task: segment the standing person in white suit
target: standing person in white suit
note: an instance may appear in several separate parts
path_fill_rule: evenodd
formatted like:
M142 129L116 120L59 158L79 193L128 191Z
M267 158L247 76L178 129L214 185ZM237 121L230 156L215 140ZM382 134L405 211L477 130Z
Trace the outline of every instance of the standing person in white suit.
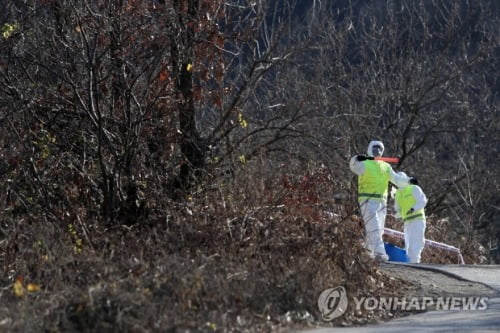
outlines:
M374 157L381 157L384 151L384 144L380 141L371 141L368 146L367 155L355 155L350 160L350 168L358 177L358 200L365 227L366 237L365 245L371 255L377 259L387 261L388 257L385 250L382 237L383 235L387 210L387 204L388 188L389 182L399 186L409 184L410 179L405 175L396 173L388 163L378 160L374 160Z
M428 200L418 183L417 178L410 178L410 184L408 185L401 184L396 192L394 199L395 205L396 217L401 218L404 223L404 229L405 247L410 263L420 263L422 251L425 245L425 239L426 219L424 209ZM398 173L403 177L407 177L407 175L403 172Z

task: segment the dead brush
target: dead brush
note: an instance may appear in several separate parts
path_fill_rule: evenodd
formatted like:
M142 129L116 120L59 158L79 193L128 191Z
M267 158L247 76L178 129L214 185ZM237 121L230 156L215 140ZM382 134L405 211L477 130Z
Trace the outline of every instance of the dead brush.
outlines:
M341 205L333 200L338 184L332 173L325 169L311 170L304 174L291 170L272 172L248 168L237 173L233 179L221 181L217 186L201 187L179 202L151 195L148 204L149 213L147 221L129 226L106 227L90 220L82 220L85 230L75 223L71 229L48 219L40 225L28 224L15 227L23 242L17 242L10 261L4 263L9 272L22 275L41 286L40 291L19 298L6 288L0 296L2 309L8 311L6 326L26 331L46 330L73 331L123 331L141 329L160 331L177 330L270 331L282 327L301 327L321 322L317 301L319 294L329 287L344 286L350 297L375 294L382 288L399 289L403 284L379 273L375 264L364 252L361 245L362 229L354 215L352 205ZM384 313L365 314L349 309L344 316L333 321L333 325L363 323L388 315ZM33 249L30 245L41 239L43 246ZM40 259L47 254L51 259L45 262Z

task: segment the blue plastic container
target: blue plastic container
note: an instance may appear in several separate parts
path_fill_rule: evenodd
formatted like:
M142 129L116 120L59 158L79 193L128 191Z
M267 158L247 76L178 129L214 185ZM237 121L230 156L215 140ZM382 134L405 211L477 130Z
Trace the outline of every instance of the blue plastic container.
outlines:
M385 249L386 252L389 258L389 261L402 262L409 262L409 259L407 255L406 250L389 243L384 243Z

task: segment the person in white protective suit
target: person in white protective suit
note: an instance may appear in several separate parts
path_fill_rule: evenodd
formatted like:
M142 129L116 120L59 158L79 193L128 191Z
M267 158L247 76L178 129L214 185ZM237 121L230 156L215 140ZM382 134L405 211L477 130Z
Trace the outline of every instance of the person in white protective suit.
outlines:
M384 244L382 239L387 211L387 205L388 187L390 182L398 186L409 184L410 179L406 175L402 175L395 172L389 164L383 161L374 160L374 157L381 157L384 151L384 144L380 141L370 141L368 148L367 155L355 155L350 160L350 168L358 177L358 201L365 228L366 237L365 246L371 255L377 259L387 261L388 257L385 251Z
M410 263L420 263L421 255L423 249L425 245L425 239L424 235L426 227L425 207L427 202L427 198L421 188L418 184L417 179L412 177L409 185L402 184L397 190L394 198L396 217L402 219L404 223L404 229L405 247ZM400 177L407 177L404 172L400 172Z

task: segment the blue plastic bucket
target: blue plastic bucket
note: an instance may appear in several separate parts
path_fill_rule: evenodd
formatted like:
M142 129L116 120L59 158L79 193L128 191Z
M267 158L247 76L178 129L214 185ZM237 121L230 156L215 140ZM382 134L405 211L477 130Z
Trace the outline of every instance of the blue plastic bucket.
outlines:
M389 258L389 261L402 262L409 262L409 259L407 255L406 250L389 243L384 243L385 250Z

